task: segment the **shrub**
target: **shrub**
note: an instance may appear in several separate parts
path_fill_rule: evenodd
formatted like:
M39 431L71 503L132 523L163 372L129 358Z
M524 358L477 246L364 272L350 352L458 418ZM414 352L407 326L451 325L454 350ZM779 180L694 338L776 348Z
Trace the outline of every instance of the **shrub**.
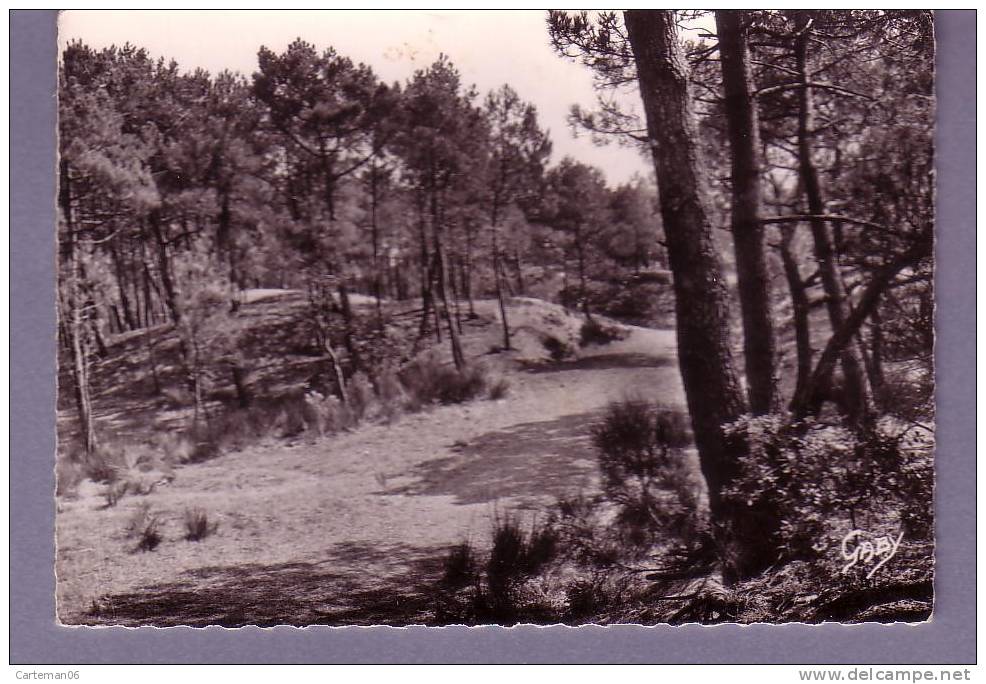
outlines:
M134 535L138 537L137 550L143 552L153 551L158 547L163 540L163 536L160 531L160 518L156 515L148 514Z
M686 466L684 450L691 442L685 414L659 408L641 399L628 398L609 405L602 420L593 430L593 441L596 448L605 496L620 508L616 521L625 540L635 547L645 547L663 540L674 540L687 546L695 543L706 524L699 503L700 484Z
M592 500L580 495L572 498L562 498L556 503L557 516L556 527L560 535L561 545L569 556L579 564L600 568L613 567L626 553L627 549L616 534L612 534L612 526L606 521L599 500Z
M597 320L594 319L584 322L580 330L580 346L585 347L592 344L603 345L626 338L626 332L622 329L615 326L607 326L600 323Z
M508 380L504 378L499 378L489 385L488 392L488 398L492 400L498 400L506 397L509 392L510 384Z
M610 572L595 572L586 577L581 577L569 583L566 589L567 618L574 621L584 621L605 612L625 610L631 607L634 597L631 591L631 579L624 575Z
M218 523L210 523L207 512L200 508L195 508L191 509L186 509L184 513L184 524L186 532L185 539L189 541L201 541L215 532L218 527Z
M104 491L105 507L108 508L114 507L127 493L129 489L129 482L125 481L116 481L108 483Z
M488 385L488 372L485 367L479 364L470 364L460 371L451 366L441 363L434 355L428 355L410 364L401 374L402 383L412 397L411 408L416 404L422 406L438 403L444 404L461 403L482 395Z
M194 442L185 432L161 432L156 438L156 447L165 462L172 465L182 464L190 461L195 448Z
M55 472L56 482L56 495L60 497L70 497L74 496L77 490L78 486L85 477L84 467L79 463L72 461L65 457L59 456L56 462Z
M192 439L190 452L186 457L186 462L206 460L216 455L221 451L238 451L264 437L270 422L262 419L263 411L253 408L238 408L226 411L214 417L209 421L208 430L201 430L201 439ZM196 453L196 446L202 443L216 445L215 453Z
M646 276L629 276L624 278L601 282L590 282L587 297L590 309L606 316L626 323L656 327L666 327L673 318L673 300L672 291L667 282L656 282ZM559 302L570 308L581 308L581 286L573 285L559 293Z
M115 506L126 494L143 495L149 494L161 480L170 476L170 469L161 459L151 447L145 444L129 444L111 443L102 445L88 460L83 468L89 478L94 481L104 483L106 487L103 493L106 501L106 507Z
M882 419L868 429L858 433L844 426L809 420L792 424L783 414L742 419L729 427L729 434L741 437L749 446L748 453L740 459L740 475L724 493L725 500L749 507L772 505L781 521L779 541L788 558L814 558L826 548L825 540L842 536L847 529L864 528L890 523L888 510L896 510L897 520L912 539L930 537L933 512L933 469L931 435L912 428L903 428L893 419Z
M442 583L451 588L460 588L474 584L477 578L478 564L473 548L469 542L463 541L451 549L445 559L443 565Z
M529 532L525 532L513 516L496 516L493 523L491 549L485 563L481 563L470 544L465 542L451 548L444 562L444 571L437 594L436 614L440 622L458 622L512 624L524 615L529 621L541 622L549 621L554 615L544 607L541 594L524 586L559 555L559 536L550 523L539 525L535 520Z
M154 516L152 513L151 505L146 501L142 501L137 506L127 524L125 531L127 538L139 538L147 528L149 523L153 520Z
M575 356L575 351L569 344L552 335L546 335L542 340L542 344L552 360L556 362L560 362Z
M113 483L118 479L123 456L122 450L118 446L105 444L100 444L96 450L87 457L84 466L85 476L96 483Z
M392 364L386 363L376 376L375 383L377 397L380 404L380 415L388 423L393 421L405 410L410 399L407 391L401 382L397 372Z
M935 408L934 395L935 391L933 370L920 362L905 362L896 364L885 364L883 382L877 394L878 404L883 411L913 422L921 422L933 420Z
M318 436L322 436L348 429L358 421L350 407L344 404L335 396L325 396L313 391L305 393L302 416L305 429Z
M353 420L358 422L375 417L379 409L376 395L373 386L365 373L358 371L350 378L347 385L347 395Z

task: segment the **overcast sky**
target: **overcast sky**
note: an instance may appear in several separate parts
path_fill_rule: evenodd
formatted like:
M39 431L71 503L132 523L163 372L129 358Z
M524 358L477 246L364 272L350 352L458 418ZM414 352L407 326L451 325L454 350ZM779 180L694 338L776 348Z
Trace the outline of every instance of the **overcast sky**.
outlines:
M507 82L526 100L537 105L542 126L550 130L554 144L553 163L567 155L602 168L611 184L622 183L637 173L649 173L649 167L636 151L614 145L596 147L585 133L575 138L565 119L573 102L590 108L594 102L591 75L588 69L556 55L549 44L544 11L528 10L471 12L467 11L170 11L67 11L62 14L59 27L60 45L77 38L94 48L130 43L147 49L152 56L174 58L185 71L201 67L213 73L226 69L249 75L256 70L256 52L262 44L280 53L298 36L320 49L331 46L354 61L368 63L385 82L404 81L417 69L427 67L444 51L460 71L465 84L475 84L482 94ZM637 106L635 94L628 102Z

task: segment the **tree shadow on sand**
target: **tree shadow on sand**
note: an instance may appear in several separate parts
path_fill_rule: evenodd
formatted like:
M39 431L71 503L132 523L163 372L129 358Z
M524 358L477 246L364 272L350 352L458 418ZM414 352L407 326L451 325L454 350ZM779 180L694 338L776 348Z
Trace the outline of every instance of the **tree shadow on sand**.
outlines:
M530 507L592 486L597 470L594 449L591 442L591 428L603 415L601 410L570 415L549 421L525 423L480 435L465 443L457 443L451 446L456 455L431 460L417 466L410 474L416 481L403 487L390 489L387 494L438 496L454 496L457 504L476 504L511 498L521 507Z
M435 583L440 576L446 549L414 547L402 544L385 546L346 542L335 545L329 558L317 563L303 562L204 567L184 572L176 581L148 586L131 593L103 596L86 614L62 617L65 623L88 625L225 627L294 625L400 625L423 624L430 621Z

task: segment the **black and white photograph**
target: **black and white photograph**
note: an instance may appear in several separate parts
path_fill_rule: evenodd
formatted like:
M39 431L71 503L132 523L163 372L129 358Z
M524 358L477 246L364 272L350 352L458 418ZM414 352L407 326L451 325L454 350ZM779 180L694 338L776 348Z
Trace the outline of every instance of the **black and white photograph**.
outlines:
M56 619L65 626L432 626L925 623L935 605L935 20L929 10L437 10L63 11L58 18L57 157L57 452L54 458Z

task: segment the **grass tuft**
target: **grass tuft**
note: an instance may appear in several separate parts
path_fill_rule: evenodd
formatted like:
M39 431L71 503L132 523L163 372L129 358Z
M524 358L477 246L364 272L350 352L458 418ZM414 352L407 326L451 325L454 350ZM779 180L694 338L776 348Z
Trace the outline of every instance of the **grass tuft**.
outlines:
M136 531L136 535L138 539L136 550L143 552L154 551L160 544L163 540L163 536L160 531L161 523L158 516L148 512L146 518Z
M210 523L207 512L199 508L187 509L184 511L185 540L197 542L202 540L213 534L218 527L218 523Z

